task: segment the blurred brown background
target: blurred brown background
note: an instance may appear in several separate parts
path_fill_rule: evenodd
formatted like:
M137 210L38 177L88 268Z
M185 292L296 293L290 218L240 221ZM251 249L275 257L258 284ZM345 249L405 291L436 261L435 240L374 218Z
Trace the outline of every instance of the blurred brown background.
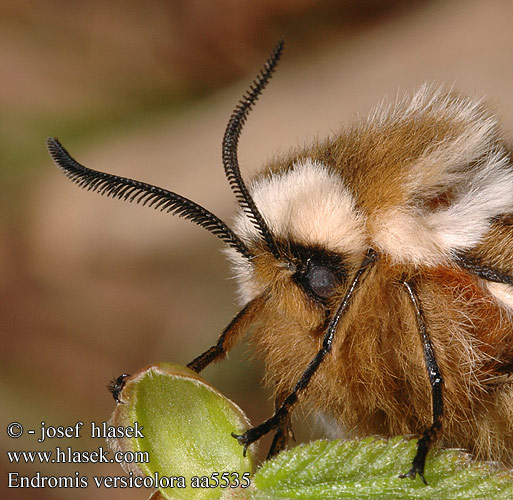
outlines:
M0 470L4 499L60 499L75 498L144 499L150 492L99 489L73 490L5 490L7 473L58 475L80 473L86 475L123 474L119 466L8 464L5 451L70 446L79 451L104 445L100 440L56 441L37 446L33 438L8 439L4 428L11 421L21 422L26 429L38 429L42 420L53 426L106 421L115 405L104 387L109 379L156 361L176 361L184 364L211 345L237 310L233 282L216 238L182 220L82 191L61 176L45 153L44 138L57 135L78 160L89 166L170 188L198 202L229 222L235 203L222 173L220 147L224 127L233 107L280 36L286 39L286 53L275 77L250 118L241 141L240 158L246 177L279 151L334 131L388 96L416 89L423 81L445 82L464 92L487 96L500 115L506 135L513 138L513 3L504 0L406 1L361 0L330 1L266 0L255 2L235 0L128 1L2 1L0 5L0 58L2 75L0 97L0 267L1 397ZM260 388L261 371L242 344L224 364L206 370L205 377L238 403L256 424L273 411L267 393ZM308 439L308 425L297 436Z

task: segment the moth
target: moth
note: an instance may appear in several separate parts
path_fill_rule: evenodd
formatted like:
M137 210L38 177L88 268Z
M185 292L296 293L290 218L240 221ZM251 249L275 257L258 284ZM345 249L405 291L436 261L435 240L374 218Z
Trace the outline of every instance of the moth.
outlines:
M280 41L230 117L222 143L223 168L239 206L232 228L205 208L178 194L143 182L92 170L75 161L56 139L47 139L48 151L57 165L79 186L107 196L141 204L188 219L211 232L227 245L227 252L237 278L242 308L221 334L215 344L187 365L197 372L223 357L247 330L256 354L264 361L266 383L274 388L276 411L270 418L236 438L245 449L267 432L275 431L270 456L284 448L290 434L290 414L298 402L333 416L351 436L412 434L420 437L411 469L401 477L424 477L425 459L433 444L467 449L478 458L513 465L513 172L510 154L499 131L497 118L478 100L428 85L388 106L378 106L370 115L326 139L301 147L270 163L247 185L241 174L237 152L239 139L247 116L274 72L284 46ZM122 388L122 378L115 386L117 398Z

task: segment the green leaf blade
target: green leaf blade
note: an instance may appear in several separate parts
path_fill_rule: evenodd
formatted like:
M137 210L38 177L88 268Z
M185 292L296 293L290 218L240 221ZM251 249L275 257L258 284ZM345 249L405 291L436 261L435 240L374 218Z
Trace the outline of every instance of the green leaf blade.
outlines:
M504 500L513 498L513 475L509 472L495 472L486 464L470 462L466 454L455 450L445 450L434 454L427 460L426 475L429 485L425 486L420 480L400 479L399 473L409 470L416 448L416 441L398 437L387 441L371 438L342 442L320 441L300 446L281 454L275 459L264 464L254 477L255 489L252 493L251 500L274 500L287 499L310 500L351 499L414 500L450 500L499 499Z
M135 466L129 464L126 468L144 476L152 476L157 472L160 476L185 477L186 488L161 488L162 496L171 499L212 499L220 497L224 490L216 486L211 474L218 473L220 478L223 472L236 473L241 477L245 473L252 473L254 448L250 448L244 458L240 444L231 435L232 431L241 433L249 427L249 423L240 409L193 372L184 367L169 363L162 363L145 368L128 379L122 393L122 404L118 405L112 419L114 425L130 426L137 421L143 428L144 438L138 437L118 440L110 446L117 449L148 452L151 461ZM194 487L194 484L204 485L205 481L213 487Z

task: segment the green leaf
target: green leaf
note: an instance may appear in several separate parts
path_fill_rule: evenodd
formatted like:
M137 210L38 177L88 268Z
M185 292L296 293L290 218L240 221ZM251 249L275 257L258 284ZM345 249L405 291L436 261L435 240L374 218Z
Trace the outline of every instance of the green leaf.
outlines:
M494 471L490 465L470 461L467 454L454 450L445 450L429 454L426 466L426 478L429 484L425 486L420 480L400 479L398 474L409 470L416 448L416 441L398 437L387 441L370 438L345 442L335 441L317 441L282 453L274 459L265 463L253 477L253 489L237 497L256 500L303 499L308 500L351 499L369 499L392 500L413 499L439 500L513 499L513 473L503 471Z
M193 487L194 484L215 486L216 481L211 474L219 473L219 481L223 472L236 473L240 477L253 471L254 448L248 449L247 457L243 457L242 448L232 436L232 432L241 433L249 427L249 422L240 409L192 371L182 366L170 363L161 363L144 369L127 380L121 394L122 403L117 406L111 421L111 425L127 427L138 423L145 437L132 437L113 440L109 444L113 450L149 452L149 463L126 464L125 469L140 475L155 477L171 476L184 478L185 489L178 487L180 480L171 488L161 488L160 492L165 498L182 499L198 499L219 498L223 490L219 487Z

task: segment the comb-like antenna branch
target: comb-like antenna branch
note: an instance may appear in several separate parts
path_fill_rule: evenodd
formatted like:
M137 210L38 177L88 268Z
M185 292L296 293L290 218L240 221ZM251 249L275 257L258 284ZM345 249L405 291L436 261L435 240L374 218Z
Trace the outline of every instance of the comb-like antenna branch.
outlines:
M234 110L229 121L224 134L222 152L224 169L230 185L240 205L263 238L268 248L276 258L280 258L280 254L271 231L260 213L245 184L240 171L238 159L238 144L242 128L251 109L266 86L275 69L283 51L285 41L281 40L274 49L264 67L257 76L253 83L245 93Z
M149 206L161 211L165 211L186 219L206 229L248 259L254 257L247 247L233 231L220 219L209 211L192 201L171 191L135 180L93 170L82 165L73 159L56 138L47 138L47 145L48 150L53 160L64 172L66 176L83 188L97 192L103 195Z

